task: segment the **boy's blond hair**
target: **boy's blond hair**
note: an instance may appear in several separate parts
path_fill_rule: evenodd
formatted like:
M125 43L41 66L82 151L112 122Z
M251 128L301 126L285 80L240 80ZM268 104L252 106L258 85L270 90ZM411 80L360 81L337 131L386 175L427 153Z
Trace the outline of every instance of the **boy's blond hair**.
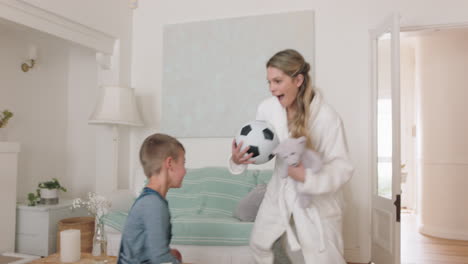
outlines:
M145 174L148 179L154 174L160 173L162 165L164 161L167 157L171 157L177 161L180 150L185 151L184 147L178 140L171 136L164 134L156 133L146 138L143 143L140 150L140 161L143 168Z

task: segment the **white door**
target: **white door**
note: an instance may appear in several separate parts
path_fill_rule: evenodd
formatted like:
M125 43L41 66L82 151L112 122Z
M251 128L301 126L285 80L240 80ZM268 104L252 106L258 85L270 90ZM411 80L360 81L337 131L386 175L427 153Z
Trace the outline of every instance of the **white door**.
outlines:
M400 181L400 69L399 15L395 14L388 18L377 28L371 31L372 87L372 96L373 114L372 123L374 139L371 156L373 157L372 168L372 243L371 260L377 264L400 264L400 196L401 192Z

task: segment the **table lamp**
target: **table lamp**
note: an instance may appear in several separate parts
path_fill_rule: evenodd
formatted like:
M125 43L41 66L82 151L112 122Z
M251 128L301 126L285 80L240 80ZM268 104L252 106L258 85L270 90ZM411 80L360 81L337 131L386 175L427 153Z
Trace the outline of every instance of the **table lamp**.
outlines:
M136 126L142 126L143 124L135 102L134 89L125 87L115 86L103 86L95 108L88 121L89 124L112 125L113 133L113 175L112 190L118 190L117 182L118 178L117 174L118 166L118 157L119 135L117 125Z

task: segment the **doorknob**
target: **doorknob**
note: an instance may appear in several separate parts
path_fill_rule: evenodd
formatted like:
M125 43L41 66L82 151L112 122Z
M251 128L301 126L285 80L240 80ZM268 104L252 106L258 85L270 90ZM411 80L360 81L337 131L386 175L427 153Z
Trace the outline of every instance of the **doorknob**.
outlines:
M396 221L399 222L400 222L401 212L401 195L399 194L396 195L396 199L394 203L394 204L396 207Z

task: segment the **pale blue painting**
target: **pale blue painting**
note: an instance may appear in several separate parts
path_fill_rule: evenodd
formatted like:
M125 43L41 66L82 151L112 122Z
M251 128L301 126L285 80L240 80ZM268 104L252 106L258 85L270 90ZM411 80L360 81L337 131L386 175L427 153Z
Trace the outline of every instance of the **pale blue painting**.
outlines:
M233 137L242 125L255 118L256 109L261 100L270 96L266 79L265 63L275 52L288 48L298 49L314 69L314 11L300 11L267 15L233 18L168 25L164 26L163 62L162 113L161 131L177 137Z

